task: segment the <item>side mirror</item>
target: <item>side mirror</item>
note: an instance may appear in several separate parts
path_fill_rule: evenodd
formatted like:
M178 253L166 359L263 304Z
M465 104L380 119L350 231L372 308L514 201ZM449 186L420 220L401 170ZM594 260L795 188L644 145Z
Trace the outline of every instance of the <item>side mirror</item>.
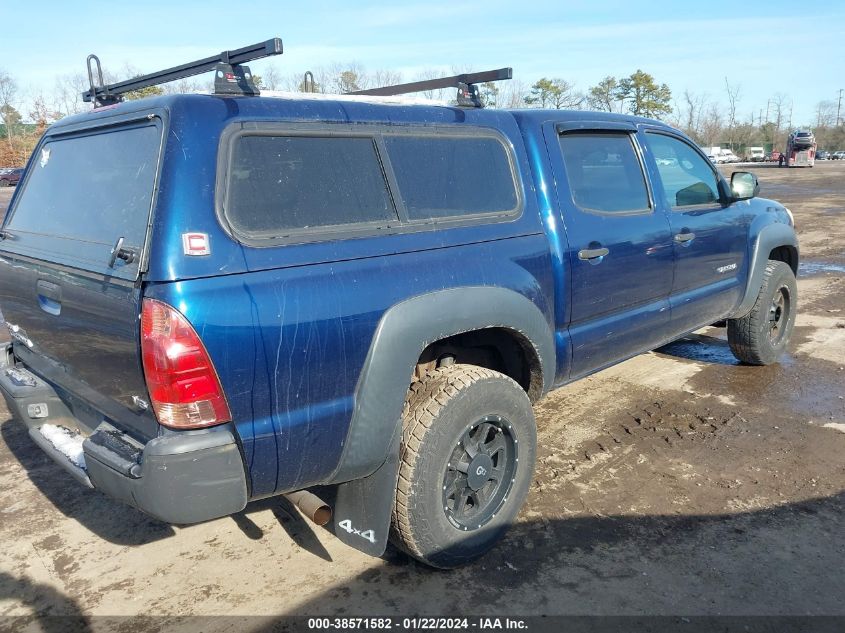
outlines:
M754 174L749 172L737 171L732 174L731 179L731 192L735 201L746 200L757 196L760 190L758 180Z

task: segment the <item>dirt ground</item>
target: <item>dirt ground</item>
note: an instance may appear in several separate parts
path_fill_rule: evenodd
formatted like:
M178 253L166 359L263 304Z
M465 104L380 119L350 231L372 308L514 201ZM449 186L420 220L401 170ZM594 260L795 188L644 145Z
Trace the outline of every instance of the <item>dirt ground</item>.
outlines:
M0 615L119 614L189 615L288 614L578 614L793 615L845 613L845 274L845 160L801 170L755 166L764 196L779 199L793 210L801 239L800 314L789 351L780 364L766 368L739 366L728 351L724 329L711 328L551 393L536 408L539 431L539 459L529 501L504 541L476 564L453 572L431 571L392 549L381 559L372 559L340 544L328 532L305 521L286 502L272 499L254 503L239 515L185 528L163 525L70 481L31 441L22 427L0 408ZM205 630L224 626L211 620Z

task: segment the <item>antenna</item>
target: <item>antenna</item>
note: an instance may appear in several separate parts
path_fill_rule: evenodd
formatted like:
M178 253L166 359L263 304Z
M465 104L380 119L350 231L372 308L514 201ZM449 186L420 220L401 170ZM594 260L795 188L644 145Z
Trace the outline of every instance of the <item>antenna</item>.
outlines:
M453 87L458 89L457 101L459 106L476 107L483 107L477 84L512 79L512 68L508 67L494 70L460 74L446 77L356 91L347 93L352 95L391 96Z
M250 69L242 64L247 62L283 53L282 39L274 38L269 40L184 64L124 81L106 85L104 84L100 61L96 55L88 55L87 62L90 89L82 93L83 101L88 102L94 101L97 107L117 103L123 100L122 94L147 87L153 86L215 70L215 94L244 95L258 95L260 90L255 86ZM95 61L97 85L91 63Z

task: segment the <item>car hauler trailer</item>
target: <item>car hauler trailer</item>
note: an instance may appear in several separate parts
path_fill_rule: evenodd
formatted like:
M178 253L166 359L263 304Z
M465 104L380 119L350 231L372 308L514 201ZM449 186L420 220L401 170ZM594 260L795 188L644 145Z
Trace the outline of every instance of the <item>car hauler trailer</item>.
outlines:
M812 132L796 130L789 135L783 164L789 167L813 167L815 160L815 155L817 146Z

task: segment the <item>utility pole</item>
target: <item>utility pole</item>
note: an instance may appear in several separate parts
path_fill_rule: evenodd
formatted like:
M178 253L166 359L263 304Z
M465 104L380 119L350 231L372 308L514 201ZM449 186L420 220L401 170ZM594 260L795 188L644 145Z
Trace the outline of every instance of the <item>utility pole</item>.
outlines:
M840 124L840 116L842 101L843 89L839 89L839 95L837 111L836 126L838 127Z

